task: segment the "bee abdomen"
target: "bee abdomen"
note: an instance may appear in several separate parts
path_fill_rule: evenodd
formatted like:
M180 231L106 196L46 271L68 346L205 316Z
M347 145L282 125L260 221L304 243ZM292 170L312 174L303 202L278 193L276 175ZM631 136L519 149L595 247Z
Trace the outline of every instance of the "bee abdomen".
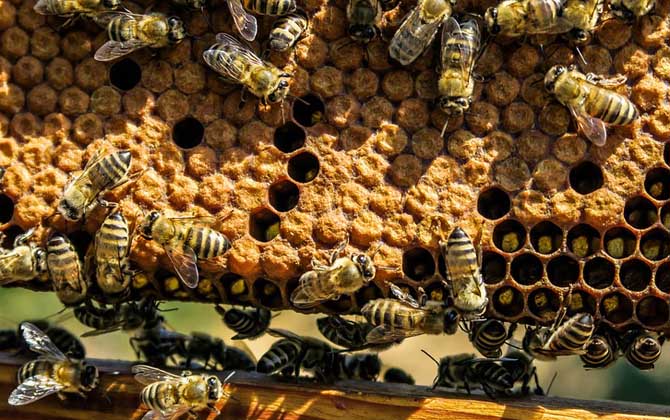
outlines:
M504 324L496 320L490 320L483 324L477 330L473 331L472 340L475 347L482 355L489 357L499 357L501 351L500 349L504 344L507 338L507 333Z
M600 336L594 336L586 347L586 352L582 355L579 356L584 363L586 368L600 368L605 367L614 361L616 357L612 348L605 338Z
M253 316L246 312L238 309L233 308L227 311L224 316L224 321L227 326L236 332L242 334L247 334L252 333L256 325Z
M560 351L565 350L577 352L582 350L590 339L594 329L593 317L588 313L576 315L568 320L557 332L554 337L549 343L548 348L552 351Z
M513 385L513 380L511 375L504 367L492 362L482 362L475 365L474 369L478 377L483 378L483 381L494 388L501 390L510 389Z
M28 362L21 366L21 367L17 373L17 379L19 383L23 382L27 379L34 376L38 375L42 375L50 377L52 372L53 367L51 363L45 360L36 359Z
M129 151L124 150L106 155L97 163L96 168L90 172L90 181L100 190L106 190L118 184L126 175L130 167L131 155ZM114 20L110 25L110 27L118 21Z
M257 372L268 374L279 371L293 363L296 359L300 351L299 345L289 339L282 339L275 343L271 347L259 360L257 366Z
M639 369L644 370L648 370L653 368L655 363L659 358L661 354L661 345L658 340L650 336L647 335L638 337L626 351L626 358L630 363Z
M294 13L280 18L275 21L273 28L269 36L269 40L270 46L273 50L282 51L292 47L298 40L302 33L307 28L307 21L303 15L296 13Z
M244 7L255 12L255 13L274 16L279 16L284 15L296 9L295 0L243 0Z
M587 101L585 104L587 113L607 123L619 125L626 125L636 120L639 116L639 112L633 103L625 97L615 92L600 88L598 97L593 102Z
M176 402L173 386L168 383L158 381L160 382L155 382L148 385L142 390L140 395L142 403L151 409L151 410L163 412L168 411Z
M206 227L197 227L191 226L186 233L186 239L184 243L195 251L196 255L199 259L208 259L216 257L226 252L230 247L230 242L224 235L216 231Z

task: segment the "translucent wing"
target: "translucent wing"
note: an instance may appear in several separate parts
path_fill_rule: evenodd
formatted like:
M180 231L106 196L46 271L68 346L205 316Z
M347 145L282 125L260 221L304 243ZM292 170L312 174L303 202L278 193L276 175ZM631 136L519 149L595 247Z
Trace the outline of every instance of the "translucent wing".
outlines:
M257 32L257 21L255 17L250 14L244 9L240 0L227 0L228 7L237 29L242 37L246 40L251 42L255 39Z
M190 288L196 288L199 282L199 275L197 265L197 257L194 250L187 246L184 246L183 249L178 249L168 245L164 247L165 250L178 276L185 285Z
M303 274L300 278L298 286L291 295L290 300L292 304L298 308L311 308L325 301L338 299L340 294L337 290L331 287L330 290L326 289L327 285L333 283L323 281L323 277L327 277L338 276L333 270L325 270L321 271L313 270Z
M142 41L136 39L121 42L110 40L101 46L95 53L94 58L99 61L110 61L133 52L148 45Z
M445 48L449 45L449 41L455 38L456 34L460 32L460 26L456 19L450 16L445 22L442 32L442 36L440 45L441 49L441 64L443 69L448 66L447 61L449 57L447 55L448 48Z
M234 82L241 82L241 77L246 72L248 65L264 65L262 60L246 47L242 45L239 41L230 35L225 33L220 33L216 35L216 48L207 49L203 53L203 58L205 62L222 76Z
M419 330L397 330L399 329L392 330L385 326L379 326L372 329L366 336L366 342L372 344L392 343L407 338L424 334Z
M407 292L405 292L397 286L395 284L389 283L389 287L392 295L404 303L412 307L417 309L421 308L418 302Z
M5 267L13 267L19 261L22 259L21 255L11 251L5 254L0 255L0 263ZM7 273L0 272L0 276L6 274L7 277L0 277L0 287L1 286L11 283L18 280L11 274L11 270Z
M20 327L23 337L29 348L32 351L48 358L58 360L67 360L66 356L57 348L45 333L32 324L27 322L23 322Z
M8 399L8 403L15 406L28 404L57 392L64 388L64 386L53 379L42 375L37 375L28 378L13 390Z
M155 382L164 381L181 381L185 378L147 365L136 365L132 367L132 373L134 374L134 378L139 382L144 385L148 385Z
M578 110L574 107L568 106L572 114L575 119L580 130L591 142L597 146L602 146L606 143L607 135L607 130L604 122L597 118L592 117L582 110Z
M33 9L36 13L44 15L51 15L50 8L48 5L48 1L50 0L38 0Z
M403 65L408 65L417 59L434 38L439 28L442 23L443 19L436 19L430 22L424 22L421 16L421 7L417 5L410 13L396 32L390 43L389 52L392 57ZM407 50L403 46L406 38L412 40L412 54L398 56L397 50Z
M122 327L122 323L121 323L102 329L98 329L89 331L82 334L81 337L90 337L102 335L117 331L121 329Z
M277 337L286 338L292 340L300 342L305 341L300 336L290 331L283 329L269 328L267 331L270 336Z
M606 88L614 88L623 84L627 81L627 77L624 75L618 75L609 78L593 74L594 73L588 73L586 76L587 80L601 87Z
M136 20L143 16L139 14L134 14L129 12L115 11L109 11L107 12L102 12L94 14L93 19L100 27L106 28L112 19L121 17L122 18Z
M180 406L171 408L170 410L163 412L152 410L146 413L142 418L142 420L169 420L176 419L185 413L189 411L189 407L182 405Z

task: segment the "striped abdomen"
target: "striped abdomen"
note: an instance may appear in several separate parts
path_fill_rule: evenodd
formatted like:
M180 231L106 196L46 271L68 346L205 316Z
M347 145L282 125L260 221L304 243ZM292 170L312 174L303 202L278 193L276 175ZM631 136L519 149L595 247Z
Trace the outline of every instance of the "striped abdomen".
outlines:
M367 303L361 310L364 317L372 324L376 326L384 326L391 330L397 329L410 331L422 328L425 317L425 312L413 309L394 299L377 299Z
M167 381L158 381L145 386L141 392L140 396L142 403L154 411L165 413L175 406L179 398L177 386Z
M559 18L563 4L563 0L544 0L542 1L526 2L528 8L527 12L526 21L528 25L528 33L545 33L556 25L557 19Z
M653 369L655 363L659 358L661 354L661 344L657 338L647 334L643 334L635 338L634 342L628 347L625 354L628 361L640 370L648 370Z
M544 347L550 353L583 353L585 347L591 338L594 330L594 321L592 315L585 313L577 314L570 318L553 333Z
M474 346L480 353L486 357L500 357L501 353L501 348L507 339L507 332L503 323L497 320L490 319L482 323L475 324L472 328L470 335L470 339Z
M80 302L85 297L87 290L87 285L83 278L79 256L67 237L57 233L50 237L47 243L47 265L50 277L60 300L66 304L72 304Z
M224 235L219 232L207 227L189 225L184 227L181 234L184 239L184 245L192 248L198 259L208 259L216 257L225 253L230 247L230 242Z
M446 246L441 244L449 281L452 285L456 294L467 284L474 282L478 284L482 281L479 277L479 269L476 250L469 237L460 227L456 227L447 240Z
M413 9L397 31L393 37L389 45L389 55L403 65L408 65L418 58L432 41L445 17L451 14L451 6L447 1L441 0L423 0ZM428 13L428 8L431 13Z
M294 363L301 352L300 345L294 341L287 339L281 339L273 344L270 348L259 360L257 366L257 371L266 374L271 374L280 371Z
M265 15L279 16L288 14L296 9L296 4L295 0L242 0L243 5L246 9L258 14Z
M602 368L606 367L615 361L617 357L616 353L616 349L614 349L606 337L598 335L594 335L586 348L586 352L579 356L584 363L584 367L589 369Z
M76 319L84 325L97 330L100 330L109 328L117 323L117 312L113 307L103 308L97 308L90 305L84 305L74 308L73 312Z
M127 271L128 262L127 257L129 249L129 230L127 222L121 212L116 211L109 215L104 221L96 235L95 242L96 280L103 292L112 294L120 292L126 289L130 282L131 278Z
M113 41L123 42L135 39L137 39L137 30L138 28L136 19L125 15L118 15L110 20L107 26L107 31L109 39Z
M610 124L626 125L634 121L639 117L639 113L634 104L627 98L613 91L596 86L589 85L586 99L584 102L585 111L590 115L603 121Z
M274 22L273 27L269 35L269 45L272 50L283 51L293 47L307 27L308 22L306 17L303 13L295 12L279 18Z
M512 376L504 367L494 362L489 362L485 361L483 362L476 363L471 367L471 371L469 372L468 379L475 383L480 383L483 385L498 391L503 391L511 389L514 383Z
M269 310L262 308L258 308L251 311L245 311L234 308L225 312L224 317L225 324L238 334L232 339L254 338L260 335L266 330L269 325L271 317L271 314Z
M126 150L110 153L102 158L91 167L88 173L88 179L92 184L94 189L98 191L104 191L112 188L122 182L125 178L129 170L131 161L131 153ZM116 19L110 22L110 31L113 24Z
M23 382L27 379L34 376L41 375L49 377L53 377L54 373L54 367L53 363L47 360L40 359L36 359L28 362L21 366L17 373L17 379L19 383Z

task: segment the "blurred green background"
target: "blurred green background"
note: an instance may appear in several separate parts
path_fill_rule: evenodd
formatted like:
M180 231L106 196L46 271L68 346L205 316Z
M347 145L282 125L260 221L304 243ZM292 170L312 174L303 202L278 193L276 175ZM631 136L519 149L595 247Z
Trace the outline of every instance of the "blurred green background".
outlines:
M590 399L610 399L662 404L670 405L670 354L666 351L653 371L642 372L631 366L622 357L611 369L584 371L578 357L566 357L555 363L537 362L541 384L545 389L555 372L559 372L551 389L552 395ZM464 334L460 332L454 336L421 336L407 340L402 344L382 353L381 357L385 367L400 367L411 373L419 384L432 384L436 370L435 364L419 351L423 348L437 358L450 354L473 351ZM0 289L1 328L15 328L21 320L43 318L52 315L61 310L62 306L53 293L41 293L17 288ZM226 328L212 305L191 303L166 302L160 307L164 309L175 308L179 310L163 313L170 326L180 332L201 331L227 339L232 335ZM134 355L128 343L128 336L120 331L111 334L83 339L89 357L134 360ZM320 336L315 324L315 316L283 311L271 321L274 327L289 329L299 334ZM275 339L266 335L254 341L246 342L256 357L260 357ZM87 330L72 318L60 324L79 335Z

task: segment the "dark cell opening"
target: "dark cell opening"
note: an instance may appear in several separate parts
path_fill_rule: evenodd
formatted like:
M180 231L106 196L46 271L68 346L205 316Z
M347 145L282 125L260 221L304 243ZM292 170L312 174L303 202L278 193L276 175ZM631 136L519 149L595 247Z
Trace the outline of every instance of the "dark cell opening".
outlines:
M274 145L281 151L285 153L290 153L304 146L306 135L303 129L293 122L289 122L275 130L274 137Z
M656 327L665 324L669 319L670 314L668 304L662 299L655 296L648 296L643 299L637 304L636 311L637 317L645 326Z
M670 234L666 231L660 228L656 228L644 234L641 239L640 244L640 251L648 260L657 261L666 258L670 253Z
M350 312L353 306L353 300L351 296L347 295L342 295L336 300L326 301L321 305L326 309L335 313L342 314Z
M644 185L646 192L652 197L658 200L665 200L670 198L670 169L659 167L651 170L646 174Z
M569 316L573 315L577 313L581 313L586 312L595 315L597 305L595 299L590 295L584 291L580 290L575 290L567 299L567 315Z
M522 312L524 307L523 296L519 291L509 286L505 286L496 291L493 296L493 305L497 312L504 316L513 317L517 316Z
M499 224L494 228L493 235L493 240L496 247L504 252L514 252L520 249L524 246L526 239L526 233L522 224L515 220L509 219Z
M183 149L191 149L201 144L204 134L204 127L202 123L193 117L187 117L176 123L173 128L172 138L176 145Z
M318 158L314 155L307 152L303 152L291 158L288 163L288 175L295 181L301 183L306 183L312 181L319 174L320 164Z
M435 272L435 262L430 252L423 248L418 247L406 251L403 253L402 264L402 268L405 275L411 279L417 281L422 281L431 278Z
M658 267L655 276L655 281L656 287L660 290L665 293L670 293L670 262L667 262Z
M501 188L493 187L481 192L478 198L477 207L478 212L484 217L491 220L495 220L500 218L507 214L510 210L511 204L509 196Z
M614 280L615 272L615 265L610 261L601 257L596 257L596 258L589 260L584 266L583 276L586 283L590 286L596 289L603 289L609 287Z
M142 71L140 66L133 60L129 58L125 58L111 65L109 72L110 83L119 90L126 91L130 90L140 82Z
M569 250L579 257L583 258L592 255L600 249L600 236L598 231L590 225L584 224L579 224L569 230L567 236L567 245Z
M601 168L597 165L589 161L585 161L572 168L569 175L570 186L577 192L581 194L588 194L602 187L604 180Z
M618 259L628 257L635 251L636 243L635 235L628 229L621 227L616 227L607 231L604 236L605 252L612 257Z
M606 319L615 324L625 322L629 320L633 313L633 305L630 299L618 292L614 292L604 297L601 302L600 307L600 312L604 315Z
M275 283L263 278L258 278L253 284L253 291L254 295L262 305L271 309L277 309L283 306L283 302L280 289Z
M269 242L280 233L280 219L278 215L266 208L262 208L255 211L250 214L250 220L249 231L251 236L255 239L262 242Z
M11 225L2 232L4 236L0 245L2 248L9 249L13 248L13 245L16 238L26 232L22 228L17 225Z
M311 127L325 118L325 106L322 100L317 96L313 94L309 94L293 101L293 117L298 123L304 127Z
M666 204L662 207L660 212L661 222L666 229L670 229L670 203Z
M544 288L540 288L531 293L528 298L528 306L531 313L540 318L547 319L555 318L560 307L560 299L557 293L549 289Z
M227 300L231 303L245 303L249 301L249 290L246 281L240 275L233 273L226 273L220 277L219 281L224 287Z
M296 184L288 180L282 180L271 185L269 189L269 201L274 209L280 212L285 212L291 210L298 204L299 196L299 190Z
M483 279L486 284L495 284L505 279L506 271L506 261L504 257L496 252L487 251L483 253L482 260L482 275Z
M0 224L8 223L12 219L13 215L14 207L14 203L10 197L5 194L0 194Z
M664 160L667 165L670 165L670 143L666 142L664 148Z
M558 226L553 223L548 221L544 221L534 226L530 232L530 239L534 249L540 253L545 254L550 254L559 249L562 244L563 234L562 230Z
M89 247L93 240L93 236L87 232L82 230L78 230L68 234L67 236L77 252L79 256L83 261L85 255Z
M548 277L551 283L559 287L567 287L571 284L577 282L579 274L579 265L576 260L566 255L561 255L549 261L547 268Z
M357 291L354 296L354 299L358 307L361 308L368 302L375 299L383 298L384 296L382 291L375 283L371 282L370 283Z
M657 213L657 209L651 201L644 197L638 196L639 197L634 197L627 201L624 211L624 217L628 224L637 229L643 229L647 228L656 222L658 218Z
M513 279L518 283L524 285L531 285L536 283L542 278L543 270L542 264L539 258L532 254L528 253L529 254L522 254L514 258L511 264L511 274Z
M641 260L633 259L628 261L627 261L621 265L619 276L621 282L626 289L633 291L641 291L647 288L647 286L651 283L652 273L650 267Z

